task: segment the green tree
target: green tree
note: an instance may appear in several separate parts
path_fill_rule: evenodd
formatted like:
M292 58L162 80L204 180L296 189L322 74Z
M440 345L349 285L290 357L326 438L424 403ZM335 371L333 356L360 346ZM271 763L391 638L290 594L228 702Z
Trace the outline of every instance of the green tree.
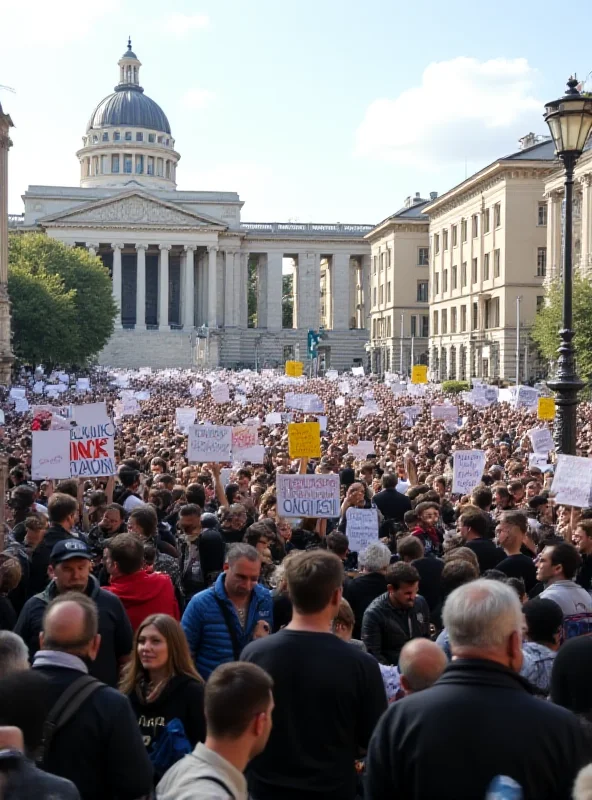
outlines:
M49 363L67 366L84 365L104 347L112 333L117 309L112 294L111 279L101 260L80 248L71 248L42 234L20 234L9 236L9 264L8 287L12 308L15 353L19 358L34 363Z
M575 332L574 342L578 371L581 377L587 380L592 379L592 283L576 274L573 281L573 328ZM558 348L560 343L559 332L562 326L563 283L558 279L549 288L546 304L538 311L531 332L531 337L538 347L541 354L547 361L556 361Z
M282 328L293 328L293 308L294 304L293 289L293 283L294 277L291 273L282 275Z
M248 264L248 327L257 327L257 292L258 288L257 277L257 259L251 259Z

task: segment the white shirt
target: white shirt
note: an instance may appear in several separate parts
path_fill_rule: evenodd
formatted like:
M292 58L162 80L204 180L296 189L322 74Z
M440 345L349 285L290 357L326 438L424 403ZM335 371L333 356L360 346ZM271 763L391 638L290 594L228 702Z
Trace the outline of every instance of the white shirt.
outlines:
M399 478L396 487L397 491L402 494L406 494L406 493L410 486L410 482L409 481L405 481Z
M124 510L129 514L135 507L146 505L141 499L134 495L130 495L125 501L123 505Z

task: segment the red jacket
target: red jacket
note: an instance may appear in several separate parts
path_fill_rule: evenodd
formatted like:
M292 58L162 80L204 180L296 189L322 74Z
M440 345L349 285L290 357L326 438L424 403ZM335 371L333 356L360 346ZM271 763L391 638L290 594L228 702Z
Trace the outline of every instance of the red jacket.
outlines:
M147 573L143 569L130 575L122 575L112 579L109 585L102 588L115 594L121 601L126 611L135 632L139 626L148 616L158 613L171 615L175 620L180 620L180 612L170 577L162 573Z

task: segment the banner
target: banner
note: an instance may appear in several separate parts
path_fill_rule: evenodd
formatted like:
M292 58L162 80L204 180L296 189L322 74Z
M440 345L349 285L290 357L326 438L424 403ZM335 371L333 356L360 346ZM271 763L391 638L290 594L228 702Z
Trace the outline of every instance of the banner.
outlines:
M115 427L111 420L98 421L94 424L73 426L70 430L70 477L94 477L115 475L116 471L114 453Z
M340 513L340 488L339 475L335 474L321 475L290 475L278 474L276 478L277 496L277 512L279 517L293 517L338 518Z
M349 550L355 552L360 552L366 549L369 545L378 541L379 537L379 525L377 508L364 509L349 507L346 512L346 533L349 543Z
M232 430L231 426L197 425L190 425L189 430L187 455L189 463L200 463L204 462L223 463L232 461Z
M466 494L471 492L481 481L486 460L485 452L480 450L469 450L465 451L456 451L453 456L453 483L452 492L455 494Z
M290 458L321 458L320 429L320 424L317 422L307 422L305 423L289 423L288 428L288 442Z

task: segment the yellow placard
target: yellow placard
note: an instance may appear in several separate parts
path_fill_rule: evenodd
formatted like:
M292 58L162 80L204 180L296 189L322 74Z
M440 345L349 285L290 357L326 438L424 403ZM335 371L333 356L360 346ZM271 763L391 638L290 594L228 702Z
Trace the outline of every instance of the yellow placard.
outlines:
M428 369L427 365L412 365L411 380L411 384L424 384L428 382L427 373Z
M556 408L554 398L541 397L538 399L537 416L538 420L552 420L555 418Z
M303 362L295 361L285 361L285 372L286 376L295 377L300 377L303 373Z
M320 422L307 422L305 423L288 423L288 436L289 454L290 458L321 458Z

